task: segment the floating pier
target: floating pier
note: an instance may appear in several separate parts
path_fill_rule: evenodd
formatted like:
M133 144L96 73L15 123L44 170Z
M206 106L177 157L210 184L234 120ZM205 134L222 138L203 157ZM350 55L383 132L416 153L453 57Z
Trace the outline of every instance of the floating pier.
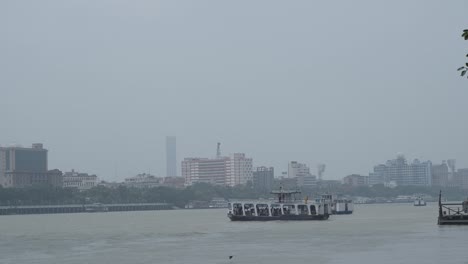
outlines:
M462 202L454 203L442 202L441 193L440 191L439 196L439 208L438 225L468 225L468 199Z

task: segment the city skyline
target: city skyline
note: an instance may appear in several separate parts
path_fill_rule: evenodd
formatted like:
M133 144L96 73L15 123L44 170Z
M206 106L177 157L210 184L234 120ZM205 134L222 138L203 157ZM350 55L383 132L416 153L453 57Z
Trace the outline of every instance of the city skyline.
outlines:
M460 78L456 69L465 62L466 42L460 38L465 20L468 1L453 0L448 3L432 0L377 2L368 0L355 2L320 2L304 1L297 3L256 1L249 3L249 8L227 2L194 2L180 3L176 1L130 3L105 0L97 2L50 1L54 8L40 1L27 3L8 1L0 3L0 34L6 40L0 42L0 80L2 129L1 144L41 142L48 146L51 167L85 169L108 179L117 179L143 172L161 175L165 173L165 135L178 137L178 160L192 156L212 157L216 142L222 142L224 150L247 153L260 165L274 166L278 172L286 171L289 160L299 160L313 167L318 163L328 164L324 179L337 178L350 172L364 174L375 164L400 152L424 160L441 160L447 157L458 157L460 167L468 167L468 126L462 117L468 116L466 78Z
M322 180L340 180L349 175L355 175L372 176L374 168L387 164L393 161L394 156L389 159L383 159L374 164L364 172L360 173L348 171L342 175L339 175L335 177L327 177L327 173L324 169L326 177ZM285 166L284 170L268 164L260 164L255 162L255 158L250 158L253 160L252 169L266 166L275 168L276 173L273 177L277 178L286 177L291 178L290 174L291 164L298 162L290 159ZM130 173L117 178L107 178L98 174L100 180L111 182L118 182L142 173L150 173L152 171L138 170L134 173ZM298 164L301 166L306 166L308 172L310 166L310 176L316 177L318 181L319 170L318 166L324 166L327 164L319 163L314 164L314 163L303 162ZM189 157L184 157L180 159L182 162L186 159L215 159L219 158L223 159L228 158L233 155L241 154L244 155L243 153L228 152L228 155L222 155L218 158L216 154L203 157L200 155ZM444 158L445 159L437 160L427 159L433 166L437 166L456 161L456 159ZM159 174L157 173L152 173L159 177L183 177L182 167L177 171L177 175L168 175L164 173ZM28 149L30 148L22 144L17 144L1 145L0 143L0 148L23 148ZM171 141L175 143L175 136L166 137L166 155L168 152L168 138L171 138ZM56 167L61 170L66 171L72 171L77 168L64 168ZM398 157L402 157L406 159L404 153L399 152L395 155ZM78 169L78 171L90 171L85 167ZM416 157L409 157L418 162L421 160ZM39 145L42 147L43 143L34 143L31 145ZM463 165L457 167L464 169ZM166 171L167 169L167 161L166 163ZM317 167L313 166L317 164ZM96 174L98 173L92 172Z

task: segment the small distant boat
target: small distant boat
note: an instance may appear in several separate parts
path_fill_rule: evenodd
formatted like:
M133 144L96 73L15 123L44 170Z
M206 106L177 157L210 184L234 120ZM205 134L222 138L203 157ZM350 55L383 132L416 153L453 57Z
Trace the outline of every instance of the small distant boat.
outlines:
M228 208L228 202L223 198L218 198L216 197L211 200L208 206L210 208Z
M298 191L290 191L281 189L270 193L277 196L277 200L273 202L265 201L261 201L249 202L245 201L231 202L228 205L229 210L227 215L231 221L261 221L284 220L327 220L332 212L331 204L328 200L322 199L317 199L310 202L307 197L304 201L295 199L294 195L301 193Z
M414 202L414 206L426 206L426 202L420 197L418 197Z
M100 203L92 203L94 204L85 205L85 212L106 212L108 211L108 207Z
M438 225L468 225L468 199L464 200L466 201L456 203L442 202L441 192L440 190L439 197L439 208Z

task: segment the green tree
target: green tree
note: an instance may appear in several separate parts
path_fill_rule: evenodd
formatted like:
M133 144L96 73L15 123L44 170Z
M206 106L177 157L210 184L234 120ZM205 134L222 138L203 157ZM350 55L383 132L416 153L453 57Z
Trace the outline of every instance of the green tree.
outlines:
M463 66L459 68L458 67L458 71L461 71L461 76L463 76L467 73L468 69L468 63L465 63L465 66ZM461 35L464 40L468 40L468 29L467 29L463 30L463 31L462 35ZM468 57L468 54L465 56ZM468 78L468 75L467 76Z

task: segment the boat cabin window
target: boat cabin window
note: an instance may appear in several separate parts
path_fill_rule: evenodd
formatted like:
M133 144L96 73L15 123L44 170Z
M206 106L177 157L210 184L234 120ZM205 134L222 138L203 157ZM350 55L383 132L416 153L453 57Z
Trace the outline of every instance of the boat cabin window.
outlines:
M268 204L257 204L256 207L258 215L259 216L269 216L269 211Z
M255 211L254 204L244 204L244 211L246 216L255 216Z
M307 205L298 205L298 210L300 215L308 215L308 210Z
M316 215L317 214L315 205L310 205L311 216L312 215Z
M283 205L283 209L284 215L291 215L295 214L295 205Z
M233 206L233 214L236 215L243 215L242 204L240 203L234 203Z
M272 204L271 207L271 215L274 216L279 216L283 213L281 213L281 208L279 204Z

